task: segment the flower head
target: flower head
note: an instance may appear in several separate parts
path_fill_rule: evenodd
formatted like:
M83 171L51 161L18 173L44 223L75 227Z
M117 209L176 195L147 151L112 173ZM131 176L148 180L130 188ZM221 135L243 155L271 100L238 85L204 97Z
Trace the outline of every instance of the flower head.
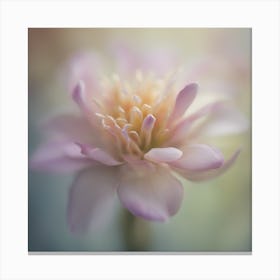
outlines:
M53 171L78 171L69 193L68 221L72 231L82 231L87 229L92 222L95 226L102 221L102 217L111 207L116 192L123 206L136 216L155 221L165 221L179 210L183 196L183 188L181 183L173 174L177 173L189 180L196 181L210 179L223 173L231 166L239 154L239 149L226 161L218 148L203 143L201 135L211 127L211 121L226 120L229 115L240 121L240 116L231 106L226 109L223 102L210 103L193 113L188 112L197 95L198 87L197 83L190 83L178 89L176 82L176 73L170 73L157 75L157 72L141 71L147 68L141 65L144 59L135 67L135 56L130 59L131 71L120 71L120 75L115 74L101 78L97 72L102 65L97 57L78 55L72 62L71 78L72 98L80 110L79 115L65 114L54 118L44 125L44 131L47 131L48 139L35 153L31 163L35 168ZM149 59L149 68L156 70Z

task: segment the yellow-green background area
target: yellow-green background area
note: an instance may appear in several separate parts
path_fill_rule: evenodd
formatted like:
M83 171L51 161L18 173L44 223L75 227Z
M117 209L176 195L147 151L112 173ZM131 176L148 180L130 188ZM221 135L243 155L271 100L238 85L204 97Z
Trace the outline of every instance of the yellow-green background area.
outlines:
M83 50L99 51L106 56L106 47L115 40L140 47L145 45L145 49L169 46L177 48L182 56L183 63L198 59L203 60L212 56L222 66L201 79L203 88L203 82L225 83L234 96L235 103L251 122L251 29L190 29L186 28L174 29L33 29L28 29L28 51L29 157L42 140L39 132L38 121L48 116L69 110L74 107L63 83L63 75L61 70L75 52ZM252 203L251 166L251 128L247 132L237 136L220 137L216 143L228 155L238 147L242 147L242 151L235 165L225 174L211 181L196 183L183 180L185 193L181 209L168 223L145 222L136 230L139 240L146 238L148 227L150 244L148 250L158 252L250 252L252 247L251 208ZM68 192L74 175L59 175L29 170L28 191L28 243L29 251L88 251L92 252L109 251L126 251L125 242L123 235L122 208L117 206L112 222L99 231L81 236L72 235L68 230L66 222L66 211Z

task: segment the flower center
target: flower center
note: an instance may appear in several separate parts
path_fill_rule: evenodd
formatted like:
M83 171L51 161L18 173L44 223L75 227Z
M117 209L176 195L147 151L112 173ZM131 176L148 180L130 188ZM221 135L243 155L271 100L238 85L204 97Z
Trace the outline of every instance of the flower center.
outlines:
M121 81L119 77L114 75L112 79L103 84L104 88L104 93L101 100L101 112L95 114L100 118L102 129L106 131L117 145L119 154L133 154L141 157L149 150L154 147L161 147L167 138L168 130L168 117L174 101L174 93L172 85L168 79L155 79L151 74L143 77L142 73L138 71L133 80L129 83L125 81Z

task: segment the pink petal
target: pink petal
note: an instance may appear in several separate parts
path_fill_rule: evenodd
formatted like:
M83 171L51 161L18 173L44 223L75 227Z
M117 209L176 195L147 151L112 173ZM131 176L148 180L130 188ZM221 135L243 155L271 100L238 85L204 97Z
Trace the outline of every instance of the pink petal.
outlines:
M110 166L115 166L120 165L123 163L119 161L115 159L115 158L105 151L99 148L95 148L85 144L82 144L78 143L81 149L81 153L87 157L92 159L103 164Z
M49 120L45 121L42 125L42 129L44 133L45 133L49 136L56 137L60 137L64 139L67 139L75 141L87 142L92 140L93 138L92 136L94 132L94 128L93 128L85 117L68 114L64 114L66 115L61 115L54 117Z
M96 95L99 93L99 77L98 70L99 72L102 64L99 57L94 53L86 52L76 54L70 62L69 68L70 72L67 77L70 77L69 82L69 87L71 91L72 91L79 81L83 81L85 86L86 92L86 96L91 94Z
M144 155L144 158L151 161L156 162L171 162L177 160L181 157L183 153L179 149L172 147L168 147L166 148L153 148L148 152Z
M189 84L183 89L179 92L176 98L175 105L169 119L169 122L172 122L183 116L183 115L190 105L191 105L195 98L197 93L198 85L195 83L191 83L193 84Z
M247 118L239 111L233 105L225 103L220 103L220 105L215 107L215 109L211 111L209 121L205 124L201 130L201 134L208 136L219 136L224 135L241 133L247 130L249 126L249 122Z
M116 59L117 63L117 70L123 74L123 76L129 77L130 75L134 75L136 70L138 69L145 72L153 71L157 75L161 76L165 74L172 69L176 68L179 63L179 58L174 50L166 48L164 48L161 45L160 48L145 50L140 51L138 46L130 46L126 45L121 42L117 42L112 45L112 52Z
M155 167L154 163L151 162L144 159L139 158L139 156L135 155L131 155L127 154L129 155L124 155L122 156L124 160L128 163L131 168L133 168L138 169L142 167L147 168L154 169Z
M69 192L68 209L68 222L71 232L78 233L84 232L91 227L96 229L104 223L110 210L112 210L115 188L118 183L117 172L112 168L100 166L81 171L75 179Z
M121 179L119 188L118 189L118 194L123 206L127 208L132 214L149 220L162 221L166 221L171 216L176 214L180 207L183 196L183 188L181 184L168 170L158 167L156 171L145 168L140 168L126 171Z
M58 172L71 172L79 170L89 166L94 163L93 161L88 159L83 155L81 154L79 146L75 144L70 142L60 141L52 141L42 144L34 154L30 161L30 167L34 169L45 171Z
M170 139L168 140L168 144L170 145L175 144L179 144L183 143L188 136L192 131L194 127L197 123L200 120L206 117L214 111L219 106L220 106L221 102L215 102L207 105L203 107L196 112L190 115L184 119L178 122L175 126L170 129Z
M203 172L197 171L191 172L187 170L177 169L174 170L177 172L188 180L193 181L203 181L212 179L225 173L235 162L240 153L240 149L239 149L235 152L234 152L232 156L226 161L224 163L220 168L206 171L201 171Z
M172 166L182 169L192 171L204 171L221 167L224 161L223 156L220 151L215 148L202 144L194 144L186 147L183 151L183 156L178 160L171 163Z

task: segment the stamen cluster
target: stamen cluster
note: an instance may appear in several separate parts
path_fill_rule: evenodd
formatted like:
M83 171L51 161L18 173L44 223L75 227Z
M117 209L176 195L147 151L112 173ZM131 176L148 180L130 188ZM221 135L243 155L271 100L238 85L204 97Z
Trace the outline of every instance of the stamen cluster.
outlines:
M114 75L112 79L104 83L104 93L101 101L96 101L101 111L95 114L100 120L100 124L103 130L111 136L118 149L118 154L123 156L128 154L142 157L149 150L155 147L159 147L164 143L168 136L168 118L174 98L172 87L171 85L167 86L168 82L167 80L154 79L150 76L144 78L139 70L136 75L133 83L122 82L118 76Z

